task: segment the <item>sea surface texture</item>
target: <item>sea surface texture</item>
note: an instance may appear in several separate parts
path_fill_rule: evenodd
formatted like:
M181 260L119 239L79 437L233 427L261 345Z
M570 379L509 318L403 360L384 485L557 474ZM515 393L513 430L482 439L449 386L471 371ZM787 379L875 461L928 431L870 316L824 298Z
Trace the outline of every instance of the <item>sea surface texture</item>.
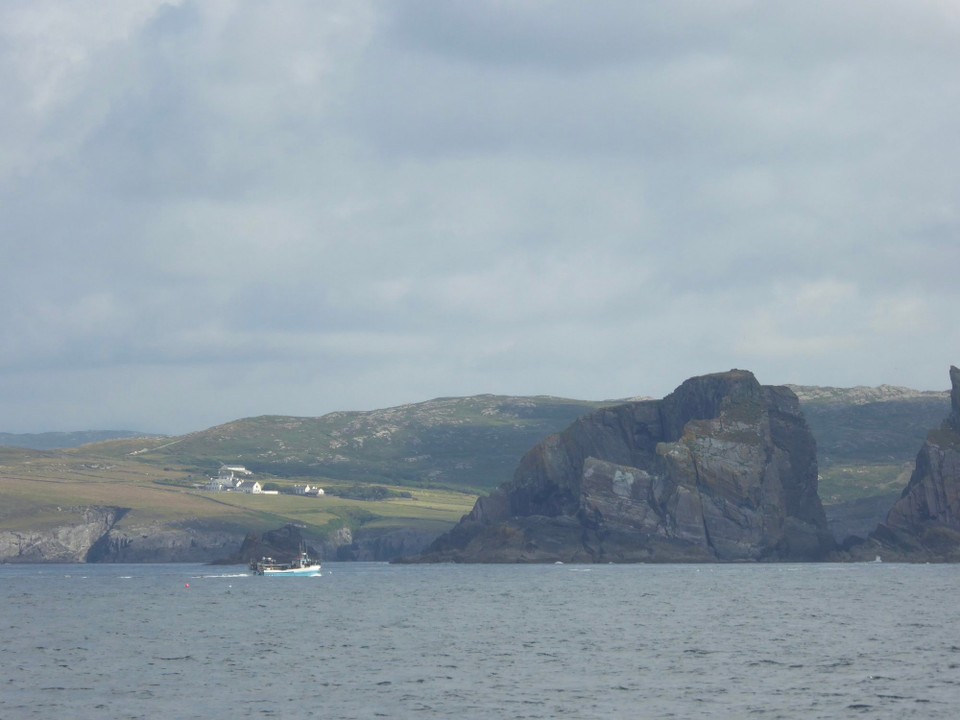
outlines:
M949 565L850 564L846 565L408 566L357 563L327 565L319 578L272 578L247 575L243 569L180 565L1 566L0 719L20 719L418 718L957 718L960 711L960 566Z

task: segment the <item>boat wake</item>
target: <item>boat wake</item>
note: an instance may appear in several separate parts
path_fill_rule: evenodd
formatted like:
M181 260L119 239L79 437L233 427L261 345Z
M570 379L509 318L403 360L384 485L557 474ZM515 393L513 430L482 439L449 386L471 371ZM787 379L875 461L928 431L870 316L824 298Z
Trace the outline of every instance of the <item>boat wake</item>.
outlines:
M252 575L249 573L230 573L228 574L223 574L205 575L193 576L192 580L193 579L207 579L230 578L249 577Z

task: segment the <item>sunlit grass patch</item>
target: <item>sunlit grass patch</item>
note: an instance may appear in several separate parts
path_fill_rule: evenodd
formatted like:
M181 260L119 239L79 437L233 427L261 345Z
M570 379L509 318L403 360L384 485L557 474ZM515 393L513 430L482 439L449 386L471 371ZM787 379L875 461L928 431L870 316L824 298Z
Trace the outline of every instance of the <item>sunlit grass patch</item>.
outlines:
M833 504L866 497L900 491L908 483L913 464L887 464L885 465L839 465L821 470L818 488L821 499L824 504Z

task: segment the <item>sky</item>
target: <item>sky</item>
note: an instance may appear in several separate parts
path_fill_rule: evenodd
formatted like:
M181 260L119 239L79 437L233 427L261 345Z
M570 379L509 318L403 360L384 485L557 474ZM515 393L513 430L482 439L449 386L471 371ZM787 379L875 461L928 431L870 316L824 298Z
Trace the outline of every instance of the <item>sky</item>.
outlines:
M262 414L311 416L483 393L602 399L665 395L690 376L736 368L751 370L763 384L849 386L891 384L932 391L949 388L948 367L960 363L960 8L954 0L858 0L775 3L738 0L569 2L548 0L282 0L4 0L0 13L0 432L112 429L178 434Z

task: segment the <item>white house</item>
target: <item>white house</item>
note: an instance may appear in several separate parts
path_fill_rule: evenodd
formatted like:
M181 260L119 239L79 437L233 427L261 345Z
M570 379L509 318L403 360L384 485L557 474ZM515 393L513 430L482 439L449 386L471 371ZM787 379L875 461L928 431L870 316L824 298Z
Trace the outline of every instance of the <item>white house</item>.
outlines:
M295 486L295 493L303 495L311 495L322 496L325 494L323 488L316 486L310 486L309 484L304 486Z
M236 486L234 486L234 490L238 492L253 494L259 494L263 493L261 484L257 481L249 479L242 479L238 481Z

